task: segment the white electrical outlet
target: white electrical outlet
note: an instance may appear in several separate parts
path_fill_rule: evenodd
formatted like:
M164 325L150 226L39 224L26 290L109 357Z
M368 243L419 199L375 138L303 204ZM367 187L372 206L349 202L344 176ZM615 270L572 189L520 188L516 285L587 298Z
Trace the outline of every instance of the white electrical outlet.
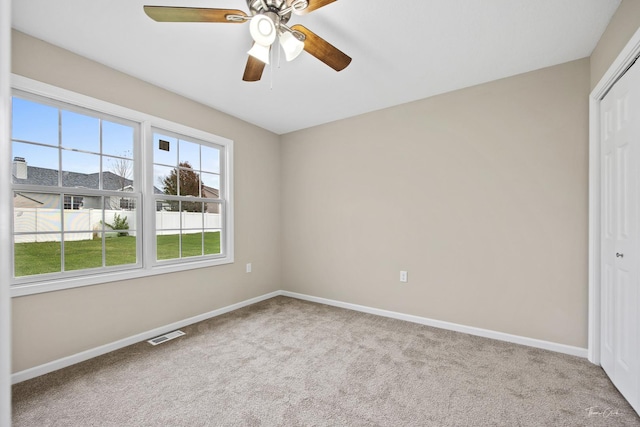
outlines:
M251 263L247 263L246 266L246 273L251 273L252 271L252 265Z
M400 282L407 283L408 281L408 272L406 271L400 271Z

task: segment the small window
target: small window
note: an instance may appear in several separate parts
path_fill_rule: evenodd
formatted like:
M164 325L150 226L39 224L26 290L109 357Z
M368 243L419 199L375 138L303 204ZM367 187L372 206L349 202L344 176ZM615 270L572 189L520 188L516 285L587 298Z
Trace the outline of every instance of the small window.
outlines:
M79 196L65 195L64 198L64 209L79 210L82 206L83 197Z
M135 208L135 199L130 198L126 197L122 197L124 198L120 198L119 205L120 209L127 210L134 210Z
M221 155L225 147L208 142L163 130L155 129L153 134L154 154L154 184L157 190L154 195L156 210L155 220L156 250L156 260L160 261L215 257L224 255L222 242L224 238L224 196L221 191Z

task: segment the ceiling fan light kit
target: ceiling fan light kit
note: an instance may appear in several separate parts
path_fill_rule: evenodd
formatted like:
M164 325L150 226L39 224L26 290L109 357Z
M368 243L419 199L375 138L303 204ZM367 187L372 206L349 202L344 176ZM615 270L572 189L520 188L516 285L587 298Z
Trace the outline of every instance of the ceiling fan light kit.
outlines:
M259 43L255 42L252 47L247 53L253 57L259 60L265 64L269 64L270 62L269 58L270 52L270 45L263 45Z
M304 15L329 4L337 0L247 0L250 16L240 10L203 8L153 6L144 6L145 13L152 19L158 22L199 22L222 23L243 23L250 20L249 30L254 43L250 50L243 77L244 81L256 81L260 80L265 64L269 64L270 49L277 38L284 52L287 61L292 61L304 50L335 70L340 71L350 64L351 58L317 35L298 23L291 28L286 25L292 14Z
M279 40L280 44L283 49L285 53L285 57L287 61L291 61L301 54L304 49L304 42L295 37L292 32L285 31L280 35Z
M276 24L273 19L277 19L277 15L270 12L263 14L254 16L250 22L250 33L255 42L264 46L269 46L276 40Z

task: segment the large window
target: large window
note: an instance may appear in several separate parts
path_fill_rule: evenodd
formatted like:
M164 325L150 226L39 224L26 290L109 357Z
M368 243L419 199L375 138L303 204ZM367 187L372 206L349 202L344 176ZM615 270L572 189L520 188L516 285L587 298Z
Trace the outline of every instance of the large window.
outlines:
M122 214L114 208L115 200L119 200L128 187L128 197L140 198L134 174L135 160L133 156L134 141L139 138L139 124L41 99L15 95L12 100L12 147L13 155L12 180L14 192L14 277L36 276L126 265L138 265L137 224L136 212L132 211Z
M209 266L233 261L231 199L231 141L200 131L44 85L38 85L40 95L16 89L12 102L12 155L13 223L14 295L77 286L171 271ZM30 87L33 83L25 78L23 86Z

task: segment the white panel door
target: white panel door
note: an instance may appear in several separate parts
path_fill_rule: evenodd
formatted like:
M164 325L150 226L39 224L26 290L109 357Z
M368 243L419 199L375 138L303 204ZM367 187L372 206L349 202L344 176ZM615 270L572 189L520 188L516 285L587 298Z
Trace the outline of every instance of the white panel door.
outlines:
M636 411L640 413L640 317L640 253L639 249L640 237L640 84L640 64L631 68L613 87L601 103L602 217L601 336L601 364L618 389L632 405Z

